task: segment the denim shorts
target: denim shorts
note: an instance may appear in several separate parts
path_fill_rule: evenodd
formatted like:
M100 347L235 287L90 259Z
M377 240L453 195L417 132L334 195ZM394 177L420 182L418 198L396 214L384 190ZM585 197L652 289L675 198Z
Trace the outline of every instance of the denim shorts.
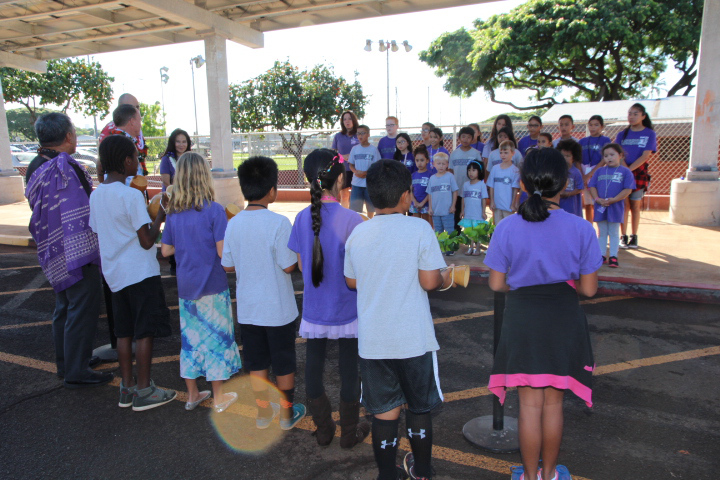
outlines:
M631 193L628 198L633 201L638 201L643 199L645 193L645 189L644 188L642 189L636 190Z
M353 186L352 187L350 198L350 209L357 212L361 212L365 203L368 213L376 211L370 199L367 187Z
M455 225L454 214L450 213L451 214L440 216L434 215L432 216L435 232L439 232L446 231L449 233L455 230Z
M421 414L429 412L441 404L443 399L439 384L436 352L427 352L422 356L404 359L359 359L359 364L362 382L362 396L361 401L367 412L373 414L378 414L390 411L397 407L407 403L409 411L416 414Z

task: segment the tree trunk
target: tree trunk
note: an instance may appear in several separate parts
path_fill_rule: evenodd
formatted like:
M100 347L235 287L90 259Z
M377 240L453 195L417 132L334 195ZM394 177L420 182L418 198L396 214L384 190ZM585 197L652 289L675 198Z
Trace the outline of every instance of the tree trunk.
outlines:
M300 133L293 133L285 134L281 133L280 135L283 147L288 152L295 156L296 160L298 176L297 179L297 184L302 186L305 182L303 173L303 167L302 158L303 148L306 142L307 138Z

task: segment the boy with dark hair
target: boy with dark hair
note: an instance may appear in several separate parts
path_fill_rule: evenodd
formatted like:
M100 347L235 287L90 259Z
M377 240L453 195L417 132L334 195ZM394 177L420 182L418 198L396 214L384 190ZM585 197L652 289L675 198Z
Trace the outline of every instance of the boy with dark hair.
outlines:
M229 221L225 235L221 266L228 272L237 272L236 287L237 313L244 353L244 363L249 372L258 410L255 427L266 429L280 412L280 428L290 431L305 415L305 406L294 402L296 359L295 344L296 332L295 323L298 313L290 273L297 267L297 254L287 247L292 227L288 218L268 210L268 205L277 199L278 165L268 157L256 156L244 161L238 168L239 181L243 194L248 201L248 206ZM268 383L270 365L275 373L278 388L283 394L280 405L269 401Z
M347 284L358 291L358 328L360 368L363 385L363 403L367 412L373 414L372 443L380 480L392 480L405 477L405 472L413 479L430 478L432 474L431 457L433 440L431 411L442 403L442 394L439 387L436 352L439 348L435 334L426 291L450 285L451 280L435 236L428 223L419 218L405 216L411 202L411 177L406 167L397 161L382 160L369 167L367 178L370 197L377 209L377 216L371 221L358 225L347 240L344 270ZM412 452L405 455L404 472L395 463L398 445L398 419L403 404L407 404L406 425Z
M450 166L450 171L452 171L459 189L456 201L454 214L455 230L460 230L458 223L461 219L461 215L463 194L463 186L469 179L467 175L467 166L471 161L476 160L482 164L482 156L480 151L472 147L472 142L475 137L475 131L470 127L462 127L459 132L459 136L460 144L458 148L454 149L449 158Z
M366 185L366 176L368 168L375 162L381 159L379 151L375 146L369 143L370 128L365 125L359 125L356 134L360 144L353 147L350 153L348 161L353 175L351 183L352 187L350 198L350 209L362 214L363 204L365 204L368 218L372 218L375 210L371 200L368 195Z
M574 121L571 115L566 114L559 117L558 124L558 128L561 136L553 141L553 147L557 148L558 143L561 141L571 140L572 141L577 141L572 135L574 128Z
M104 180L90 196L90 227L97 233L102 263L102 273L112 293L112 304L119 365L121 377L119 407L132 407L133 411L142 411L158 407L171 401L176 397L176 392L156 387L150 377L154 338L170 336L171 332L168 309L165 302L165 293L162 285L155 241L165 218L165 208L160 208L154 222L150 219L142 192L125 185L127 177L134 175L138 167L138 152L132 139L122 135L110 135L100 144L99 155L105 174ZM137 382L133 376L132 345L135 340L135 358L137 366Z

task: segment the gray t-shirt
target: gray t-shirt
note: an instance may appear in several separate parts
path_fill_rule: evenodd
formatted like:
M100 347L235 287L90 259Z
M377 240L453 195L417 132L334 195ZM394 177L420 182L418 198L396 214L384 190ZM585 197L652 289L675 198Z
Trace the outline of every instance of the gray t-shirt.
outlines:
M238 323L262 326L283 326L295 320L299 314L294 295L294 291L290 275L282 271L297 262L297 254L287 247L291 231L291 223L286 217L265 209L251 211L243 210L229 221L225 234L223 253L221 262L224 267L236 267L236 291Z
M363 171L367 171L372 164L373 163L381 159L378 149L373 144L366 147L361 145L357 145L352 148L349 158L349 163L354 165L357 170ZM354 175L351 183L353 186L366 187L366 178L360 178Z
M483 206L482 208L483 199L488 199L488 194L485 182L480 180L476 183L471 185L470 180L464 184L463 194L464 208L464 218L471 220L483 220Z
M431 196L433 216L444 216L450 214L449 210L452 205L452 193L458 190L458 186L454 177L451 173L447 172L441 177L436 174L432 175L428 181L428 185L426 189L427 193Z
M488 179L488 183L487 187L493 189L493 199L496 209L507 211L511 211L512 199L512 188L520 188L520 173L518 168L514 165L510 165L507 169L503 169L501 163L492 168Z
M500 155L500 149L496 149L491 152L488 158L488 171L491 171L494 166L499 164L503 161ZM516 167L520 168L524 160L519 150L516 149L513 154L511 161Z
M428 222L419 218L395 214L379 215L357 226L347 240L344 268L344 275L357 281L359 356L366 359L400 359L416 357L439 349L435 334L427 293L420 287L418 270L436 270L446 266L435 235Z
M459 146L450 154L449 163L449 168L453 170L456 183L459 187L458 195L463 196L463 184L469 180L467 174L467 165L472 160L476 160L482 164L482 156L480 152L474 148L471 147L469 151L465 152Z

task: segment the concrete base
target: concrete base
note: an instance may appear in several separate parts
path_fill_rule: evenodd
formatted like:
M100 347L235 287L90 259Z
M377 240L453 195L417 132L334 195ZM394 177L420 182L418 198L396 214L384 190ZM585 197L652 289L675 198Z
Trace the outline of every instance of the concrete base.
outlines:
M670 211L670 218L671 222L683 225L720 225L720 181L695 181L676 179L671 181Z
M9 176L0 176L0 205L6 205L25 201L24 192L25 188L23 176L15 175Z
M224 206L233 203L237 205L243 209L245 205L245 200L241 190L237 176L217 176L213 175L213 182L215 193L215 201Z

